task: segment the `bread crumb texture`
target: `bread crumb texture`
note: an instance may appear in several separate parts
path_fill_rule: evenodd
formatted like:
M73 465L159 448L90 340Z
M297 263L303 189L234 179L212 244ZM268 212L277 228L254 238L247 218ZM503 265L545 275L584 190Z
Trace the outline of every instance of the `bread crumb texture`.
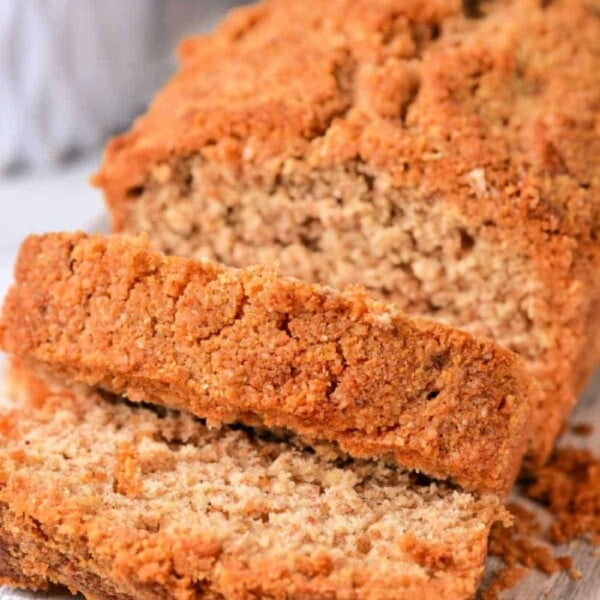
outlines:
M3 311L0 347L23 358L38 369L121 394L134 401L143 400L188 410L214 424L238 422L285 428L314 439L334 441L355 457L391 458L404 467L443 479L450 478L470 490L508 493L523 457L535 388L521 359L498 345L436 323L407 317L392 306L374 301L358 289L342 292L283 277L264 269L238 270L178 257L168 257L146 250L143 240L73 234L32 235L22 246L15 271L16 283L8 295Z
M590 544L590 552L596 552L600 542L600 460L589 451L566 446L562 446L555 450L547 464L530 473L527 480L519 487L522 496L534 502L538 509L542 509L549 523L543 528L537 516L517 501L507 505L514 518L513 525L509 528L492 527L489 548L490 554L498 556L506 566L495 577L482 594L483 600L496 600L500 591L514 586L530 569L535 568L549 575L561 570L567 571L573 580L579 580L582 574L569 555L555 556L555 547L580 538ZM582 429L587 435L592 430L589 425Z
M600 16L589 0L501 0L482 4L482 18L463 14L459 0L304 0L274 0L236 10L212 34L185 40L180 49L181 68L132 128L109 144L96 183L104 189L115 231L147 232L155 249L217 260L237 267L278 262L284 274L339 287L358 282L408 312L428 315L505 344L528 360L543 389L536 408L530 455L537 463L546 459L578 394L600 357L600 223L598 107L600 100Z
M21 368L12 371L14 388L21 397L20 407L0 415L0 578L19 587L42 588L53 581L98 599L290 598L355 599L471 598L483 569L490 523L505 516L495 496L476 497L378 463L351 459L325 446L310 451L301 445L264 438L251 430L226 428L215 431L187 414L125 402L81 388L72 391L50 386Z

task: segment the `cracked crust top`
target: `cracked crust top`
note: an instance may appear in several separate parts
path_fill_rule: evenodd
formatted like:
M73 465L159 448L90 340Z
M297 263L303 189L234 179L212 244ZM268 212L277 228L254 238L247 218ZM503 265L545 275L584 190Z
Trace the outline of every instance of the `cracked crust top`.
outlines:
M216 423L239 421L287 428L312 438L334 441L355 457L390 457L401 465L443 479L448 477L468 489L506 494L514 481L524 450L534 388L520 358L504 348L443 325L409 317L355 289L342 292L278 276L274 272L259 268L237 270L147 251L143 240L75 234L51 234L30 237L23 245L15 269L16 282L6 298L0 329L0 346L38 368L139 400L180 407Z
M392 185L420 190L424 197L450 200L480 223L491 219L500 226L526 225L530 242L541 243L551 234L566 233L587 244L597 239L600 220L598 164L589 158L600 155L596 121L600 86L599 44L600 20L591 3L581 0L544 3L531 0L498 1L484 5L486 16L475 20L462 14L459 0L342 0L320 1L270 0L232 12L213 34L185 40L180 49L181 70L155 99L148 113L137 121L131 131L110 142L103 165L94 181L104 189L111 207L116 231L124 227L125 203L133 201L153 165L199 152L206 160L231 166L232 176L273 180L284 170L287 157L303 157L313 169L350 160L364 161L389 174Z

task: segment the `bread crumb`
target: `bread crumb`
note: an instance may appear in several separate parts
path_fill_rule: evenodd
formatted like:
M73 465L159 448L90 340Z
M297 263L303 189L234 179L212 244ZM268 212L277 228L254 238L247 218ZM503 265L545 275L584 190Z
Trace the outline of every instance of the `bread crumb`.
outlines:
M582 574L581 570L574 568L569 573L570 576L572 580L577 581L578 581L582 578Z
M481 600L497 600L501 591L514 587L527 573L527 569L522 567L507 567L498 572L492 582L481 594Z
M564 447L556 450L547 464L534 473L533 481L524 487L524 492L527 497L544 505L553 516L553 522L550 528L550 539L553 543L560 544L568 542L582 536L597 536L600 532L600 461L589 450Z
M572 433L579 436L586 437L590 435L593 431L593 426L589 423L575 423L571 425L570 429Z
M516 502L507 505L514 518L513 526L507 529L497 524L492 528L490 536L490 553L500 558L507 567L498 573L482 594L482 600L495 600L499 592L515 585L531 567L548 574L561 570L566 571L575 582L582 578L582 572L574 566L570 556L553 556L553 545L563 544L583 537L593 545L599 545L600 538L600 461L589 450L564 447L555 450L547 464L533 471L529 480L522 484L522 495L537 503L550 514L551 522L547 529L543 530L535 514Z

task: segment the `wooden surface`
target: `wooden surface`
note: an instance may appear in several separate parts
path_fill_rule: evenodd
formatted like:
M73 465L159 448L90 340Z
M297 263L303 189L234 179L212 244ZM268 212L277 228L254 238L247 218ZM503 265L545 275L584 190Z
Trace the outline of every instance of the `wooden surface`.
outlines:
M512 589L504 592L500 595L501 600L600 600L600 552L589 544L579 540L567 545L557 547L554 555L570 555L573 559L574 567L582 572L582 579L576 582L565 572L559 572L552 576L545 575L538 571L531 570L523 580ZM592 424L594 429L591 435L584 437L566 433L561 439L560 443L591 449L596 455L600 454L600 370L598 370L595 377L581 397L570 422L575 423L585 422ZM511 499L521 504L538 515L542 523L548 522L548 515L531 502L515 493ZM488 561L485 581L489 579L500 563L492 556Z
M571 555L574 560L574 567L582 571L582 579L576 582L571 579L567 573L561 572L549 577L537 571L531 571L515 588L502 592L501 600L600 600L600 554L588 544L578 541L557 549L558 553ZM594 379L582 396L573 417L572 422L585 422L593 424L595 428L592 434L586 437L577 437L570 434L563 436L561 443L591 448L596 454L600 454L600 371L598 371ZM0 588L0 600L66 600L74 598L70 594L57 592L51 593L32 593ZM513 499L536 511L541 519L548 518L544 513L528 501L515 494ZM497 559L489 558L486 579L490 578L492 573L499 566Z

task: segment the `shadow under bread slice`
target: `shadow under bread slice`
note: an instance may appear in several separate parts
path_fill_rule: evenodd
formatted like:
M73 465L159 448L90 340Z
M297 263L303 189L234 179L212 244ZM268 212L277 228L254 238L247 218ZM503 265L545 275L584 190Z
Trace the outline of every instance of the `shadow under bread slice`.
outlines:
M140 239L65 233L30 237L24 242L15 268L15 282L6 299L0 326L0 347L20 357L37 369L128 397L186 410L215 424L235 422L285 428L314 440L334 441L354 457L393 459L399 465L441 479L448 478L468 490L506 493L514 481L525 447L533 390L525 365L516 355L489 340L481 340L439 323L410 317L354 288L343 292L288 278L263 268L237 269L151 252Z
M290 443L264 438L248 429L211 429L189 414L128 402L78 386L68 389L47 382L15 364L9 377L18 403L0 414L0 567L0 581L41 590L48 583L60 583L96 599L280 598L459 599L472 597L482 573L491 523L506 516L495 495L478 496L404 472L381 462L349 459L319 446L313 452Z

